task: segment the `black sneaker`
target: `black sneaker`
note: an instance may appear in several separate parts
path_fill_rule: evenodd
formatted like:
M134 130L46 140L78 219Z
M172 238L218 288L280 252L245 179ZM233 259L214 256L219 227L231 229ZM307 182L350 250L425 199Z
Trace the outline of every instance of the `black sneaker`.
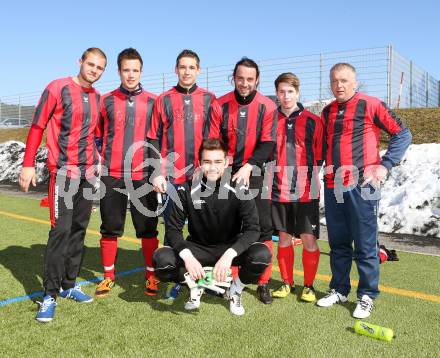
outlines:
M257 289L257 294L260 301L265 304L271 304L273 301L273 299L267 284L263 284L265 285L259 285Z

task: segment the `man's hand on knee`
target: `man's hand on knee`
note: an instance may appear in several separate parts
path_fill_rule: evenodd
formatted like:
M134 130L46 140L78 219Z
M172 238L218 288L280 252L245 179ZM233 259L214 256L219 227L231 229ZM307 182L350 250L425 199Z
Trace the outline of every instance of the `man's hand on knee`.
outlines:
M191 253L184 258L183 258L185 265L185 267L190 276L193 280L197 280L202 278L205 276L205 272L202 266L198 260Z
M229 270L232 264L232 260L237 256L237 252L233 249L231 248L225 251L225 252L215 265L213 271L215 280L219 282L223 282L226 281Z

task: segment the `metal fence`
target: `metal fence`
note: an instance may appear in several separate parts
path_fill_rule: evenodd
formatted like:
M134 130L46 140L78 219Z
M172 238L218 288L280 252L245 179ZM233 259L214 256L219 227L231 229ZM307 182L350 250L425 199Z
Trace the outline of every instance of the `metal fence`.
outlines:
M257 60L260 67L260 91L267 95L274 95L274 80L280 73L290 71L296 73L301 81L301 91L300 100L310 108L318 111L333 98L330 88L329 79L329 70L336 62L349 62L356 67L360 91L380 98L393 108L440 107L440 82L427 72L389 46L337 52L322 53L284 58ZM41 91L0 98L0 126L23 126L29 124ZM199 85L206 88L220 96L232 90L231 77L234 64L230 64L203 68L198 80ZM142 79L143 86L151 92L159 94L176 84L176 76L174 72L144 75ZM118 79L112 81L98 82L96 87L103 93L110 91L120 84Z

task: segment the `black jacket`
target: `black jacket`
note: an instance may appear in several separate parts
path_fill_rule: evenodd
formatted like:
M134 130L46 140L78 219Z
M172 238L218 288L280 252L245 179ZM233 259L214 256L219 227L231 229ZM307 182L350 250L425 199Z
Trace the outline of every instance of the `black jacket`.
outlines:
M183 236L183 229L186 219L188 219L188 241L208 246L213 246L229 244L239 255L246 250L253 243L258 241L260 234L258 214L255 203L253 199L243 200L244 196L249 197L249 193L243 188L235 187L230 183L219 180L215 183L206 183L205 179L194 184L192 188L186 183L177 187L177 192L183 209L179 208L179 203L170 201L171 208L166 225L166 237L177 255L188 246Z

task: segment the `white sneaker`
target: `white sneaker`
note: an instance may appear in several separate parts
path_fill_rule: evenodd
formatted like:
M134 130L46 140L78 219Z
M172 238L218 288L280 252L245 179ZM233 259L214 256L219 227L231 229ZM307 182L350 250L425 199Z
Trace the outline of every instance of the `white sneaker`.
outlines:
M201 301L201 297L204 291L204 288L195 287L190 289L190 296L189 300L185 303L185 307L184 305L185 310L194 310L199 308L200 306Z
M242 316L240 315L244 315L245 311L244 307L242 303L242 295L237 293L235 294L230 295L230 312L235 315Z
M358 299L356 308L355 309L353 313L353 317L355 318L362 319L369 317L373 308L373 300L367 295L363 295L361 299Z
M324 307L329 307L337 303L344 303L348 301L347 297L337 292L336 290L332 289L327 295L320 299L316 302L317 306Z

